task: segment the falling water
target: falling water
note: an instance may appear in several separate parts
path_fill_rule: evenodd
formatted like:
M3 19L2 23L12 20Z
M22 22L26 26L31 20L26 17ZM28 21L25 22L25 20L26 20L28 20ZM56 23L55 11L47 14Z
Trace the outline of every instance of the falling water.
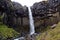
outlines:
M29 13L29 17L30 29L30 35L34 34L35 32L34 26L34 22L32 14L30 7L28 7Z

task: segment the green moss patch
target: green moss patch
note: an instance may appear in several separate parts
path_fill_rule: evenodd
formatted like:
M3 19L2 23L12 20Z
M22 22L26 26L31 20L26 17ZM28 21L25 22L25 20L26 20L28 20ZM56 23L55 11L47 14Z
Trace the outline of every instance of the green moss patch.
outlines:
M14 30L15 29L9 28L7 28L9 27L5 25L0 23L0 38L4 38L3 39L10 37L14 38L18 36L16 35L20 34Z

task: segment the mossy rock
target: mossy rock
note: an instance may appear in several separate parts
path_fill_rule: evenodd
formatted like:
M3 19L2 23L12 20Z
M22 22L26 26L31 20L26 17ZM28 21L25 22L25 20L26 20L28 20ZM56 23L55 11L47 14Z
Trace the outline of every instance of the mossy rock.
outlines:
M1 25L0 23L0 38L5 39L9 37L10 38L14 38L18 36L20 34L14 30L15 29L9 28L7 28L9 27L3 24Z

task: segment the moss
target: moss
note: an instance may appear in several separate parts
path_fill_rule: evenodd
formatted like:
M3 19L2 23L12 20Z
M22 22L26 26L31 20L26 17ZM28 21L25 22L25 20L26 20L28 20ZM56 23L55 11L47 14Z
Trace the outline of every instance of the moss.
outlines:
M47 40L60 40L60 23L58 23L56 27L57 28L51 29L49 29L36 37L37 39L38 40L44 40L42 39Z
M14 30L15 29L9 28L8 27L8 26L3 24L2 20L4 16L4 13L1 17L0 15L0 38L2 39L13 38L17 37L19 34L19 33Z
M13 29L11 28L7 28L9 27L5 25L0 23L0 38L1 38L5 39L9 37L10 39L11 37L14 38L18 36L16 35L20 34Z

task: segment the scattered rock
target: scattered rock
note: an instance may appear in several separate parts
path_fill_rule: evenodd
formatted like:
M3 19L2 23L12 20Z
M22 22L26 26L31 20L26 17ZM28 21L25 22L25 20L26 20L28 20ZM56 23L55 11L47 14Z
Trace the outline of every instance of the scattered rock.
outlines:
M15 40L25 40L25 37L22 37L14 39Z
M57 24L55 24L50 27L53 29L55 28Z

